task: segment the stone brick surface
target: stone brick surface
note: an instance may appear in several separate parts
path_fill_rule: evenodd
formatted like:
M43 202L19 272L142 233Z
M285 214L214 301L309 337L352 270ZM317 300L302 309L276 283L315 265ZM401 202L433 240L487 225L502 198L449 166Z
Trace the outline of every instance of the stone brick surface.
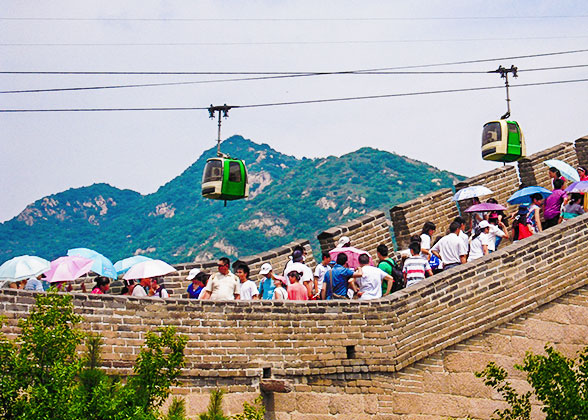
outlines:
M374 259L376 256L376 249L379 244L384 244L388 246L390 250L394 249L392 239L390 232L390 224L383 211L373 211L362 217L351 221L339 226L334 227L320 233L317 237L319 241L322 252L328 252L334 248L338 240L343 236L347 236L351 239L352 246L367 251Z
M425 222L430 221L436 224L437 230L436 234L442 236L445 234L452 220L459 215L457 207L455 203L452 199L454 194L451 189L445 188L396 206L390 209L390 216L394 231L396 242L400 248L407 248L411 235L420 235Z
M561 160L575 167L578 165L578 158L573 143L566 142L534 154L520 160L518 162L519 173L521 182L527 186L541 186L550 189L552 189L548 174L548 168L543 162L550 159L556 159Z

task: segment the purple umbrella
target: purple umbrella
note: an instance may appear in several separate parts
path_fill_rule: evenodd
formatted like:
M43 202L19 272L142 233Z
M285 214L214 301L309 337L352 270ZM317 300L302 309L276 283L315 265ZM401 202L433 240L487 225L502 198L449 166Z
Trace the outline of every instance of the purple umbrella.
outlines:
M507 208L503 206L498 204L490 203L481 203L472 206L465 210L465 212L482 212L499 211L503 211Z
M588 192L588 181L578 181L580 182L575 182L573 183L565 189L566 192L573 193L583 193Z

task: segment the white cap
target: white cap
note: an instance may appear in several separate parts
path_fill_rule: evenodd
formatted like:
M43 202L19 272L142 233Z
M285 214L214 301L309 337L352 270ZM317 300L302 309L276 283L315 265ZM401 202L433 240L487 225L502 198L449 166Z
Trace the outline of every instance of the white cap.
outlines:
M201 270L197 268L191 269L187 277L187 280L191 280L195 278L200 272Z
M337 243L337 247L341 247L346 244L350 243L350 238L347 236L341 236Z
M261 266L260 270L260 274L262 275L265 275L269 273L273 269L270 263L265 263Z
M478 226L480 229L484 229L490 226L489 222L485 220L482 220L478 225Z

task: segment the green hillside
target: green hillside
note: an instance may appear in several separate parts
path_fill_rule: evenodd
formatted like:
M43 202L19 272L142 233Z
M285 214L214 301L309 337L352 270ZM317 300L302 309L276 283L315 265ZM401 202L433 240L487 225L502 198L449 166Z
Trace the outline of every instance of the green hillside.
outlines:
M314 159L299 159L279 153L265 144L257 144L240 136L234 136L223 142L223 152L246 160L250 181L250 199L231 202L225 208L223 202L203 199L200 192L201 178L206 159L215 155L215 148L208 150L180 175L147 197L128 190L120 190L105 184L69 190L41 199L30 205L17 217L0 225L0 262L17 255L32 254L51 259L64 254L68 248L83 247L93 248L115 260L134 254L142 254L166 260L173 263L212 259L227 255L234 258L264 251L298 239L313 239L321 231L376 209L387 209L394 205L441 188L448 187L462 177L398 155L366 147L343 156Z

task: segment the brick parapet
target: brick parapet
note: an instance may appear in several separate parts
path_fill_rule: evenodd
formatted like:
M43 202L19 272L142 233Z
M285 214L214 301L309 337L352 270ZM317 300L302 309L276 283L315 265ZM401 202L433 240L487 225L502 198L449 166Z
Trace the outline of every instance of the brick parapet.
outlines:
M407 248L411 235L420 235L424 222L431 221L437 226L437 235L441 236L445 234L452 220L459 215L456 204L452 199L454 194L452 189L445 188L396 206L390 209L390 216L392 223L396 242L400 248Z
M583 136L585 137L580 138L575 141L575 147L578 160L579 164L588 169L588 136Z
M521 183L527 186L540 186L545 188L552 189L551 183L548 174L548 167L543 163L547 160L552 159L562 160L575 168L578 164L578 157L573 143L565 142L522 159L518 161L518 166Z
M276 378L290 378L333 374L352 375L358 372L388 374L405 368L430 355L498 325L505 323L588 283L584 260L588 237L585 233L587 214L514 244L474 262L450 270L397 293L386 299L366 302L348 301L311 302L243 301L217 302L182 299L154 299L74 294L76 312L85 315L84 329L101 333L105 342L104 363L112 373L128 374L146 331L165 325L175 325L179 332L188 336L185 376L193 385L211 386L221 376L253 388L264 367L270 367ZM34 292L2 290L0 294L0 308L8 320L7 332L14 332L17 320L29 312ZM354 346L354 357L348 360L346 346Z
M372 211L364 216L350 221L346 223L329 229L320 233L317 237L321 247L321 252L328 252L334 248L338 240L343 236L349 236L352 246L367 251L374 259L376 256L376 249L378 245L383 244L387 245L389 249L393 249L393 244L390 232L390 223L383 211Z

